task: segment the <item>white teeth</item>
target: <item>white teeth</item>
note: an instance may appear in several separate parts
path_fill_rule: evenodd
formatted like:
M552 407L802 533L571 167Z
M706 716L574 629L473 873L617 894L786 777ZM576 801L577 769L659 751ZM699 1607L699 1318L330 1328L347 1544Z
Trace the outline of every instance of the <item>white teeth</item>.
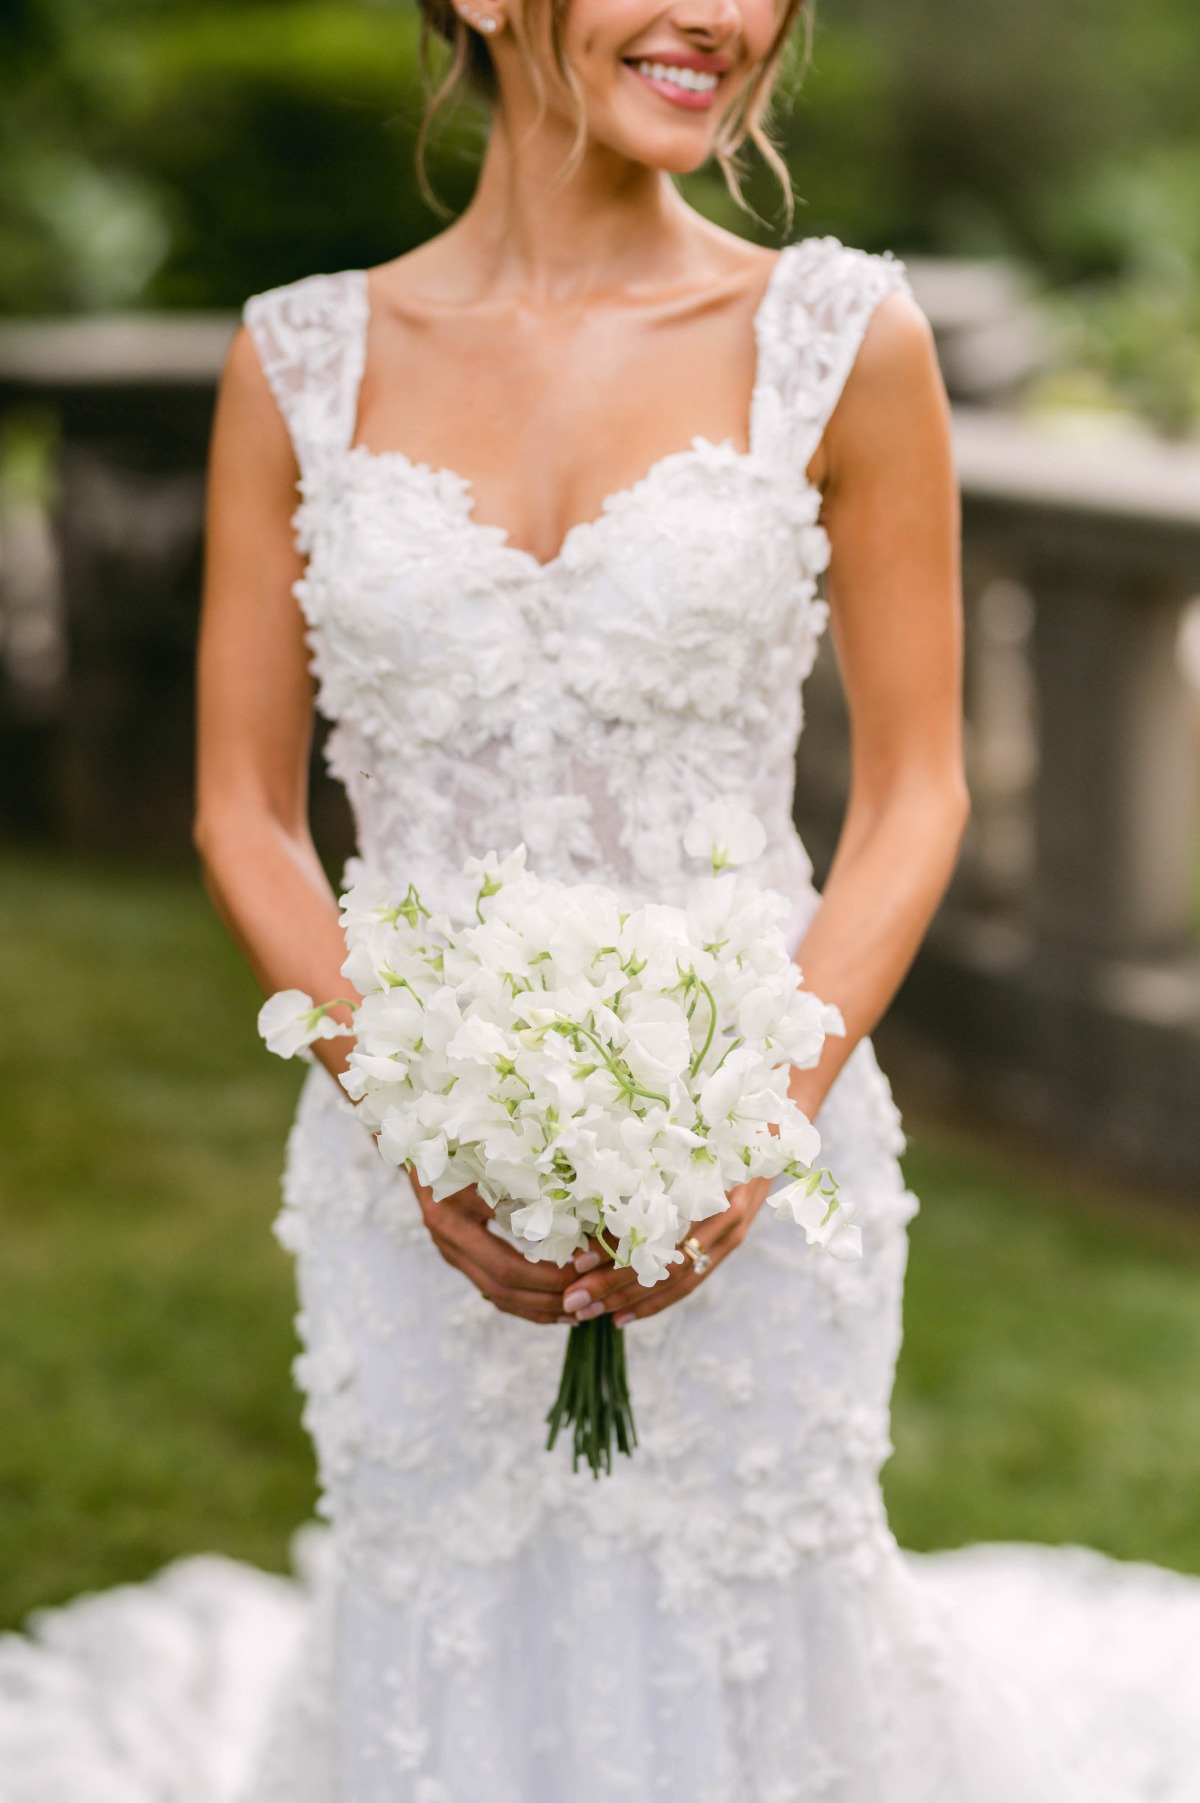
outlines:
M634 65L639 72L652 79L668 83L688 91L703 93L714 91L718 83L718 77L712 73L693 70L688 68L645 61L640 61Z

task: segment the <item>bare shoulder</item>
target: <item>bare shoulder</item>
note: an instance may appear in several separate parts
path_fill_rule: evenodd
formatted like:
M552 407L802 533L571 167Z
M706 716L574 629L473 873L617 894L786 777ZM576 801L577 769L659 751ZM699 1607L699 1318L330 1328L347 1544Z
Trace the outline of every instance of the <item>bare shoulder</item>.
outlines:
M221 391L251 403L270 400L271 392L253 334L248 324L243 321L239 326L227 350L221 377Z
M253 481L259 486L291 488L299 471L290 434L264 370L255 338L245 321L237 329L226 354L219 385L212 441L212 461L215 475L225 468L236 467L241 479Z
M932 328L922 308L906 289L895 289L881 300L872 314L844 391L845 401L881 402L890 396L915 395L940 378Z
M841 396L829 422L825 447L828 478L839 480L852 470L892 461L898 455L944 450L949 434L948 405L931 326L926 314L907 290L897 289L882 299L873 312Z

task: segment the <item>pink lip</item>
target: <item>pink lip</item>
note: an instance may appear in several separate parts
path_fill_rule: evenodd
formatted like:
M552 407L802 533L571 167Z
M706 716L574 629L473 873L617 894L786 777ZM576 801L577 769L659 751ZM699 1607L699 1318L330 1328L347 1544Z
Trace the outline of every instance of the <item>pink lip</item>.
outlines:
M707 111L714 107L718 92L717 87L706 93L688 90L643 74L636 64L642 62L658 63L664 66L684 68L723 76L731 65L731 58L688 51L673 51L660 53L644 53L635 59L628 60L625 65L642 84L671 104L686 110Z

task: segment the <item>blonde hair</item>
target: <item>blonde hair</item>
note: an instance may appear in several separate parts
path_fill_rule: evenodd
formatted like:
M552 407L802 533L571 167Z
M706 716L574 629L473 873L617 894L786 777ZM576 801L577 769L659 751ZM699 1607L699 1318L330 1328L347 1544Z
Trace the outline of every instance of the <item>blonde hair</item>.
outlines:
M715 154L729 190L739 205L747 207L742 188L744 146L751 143L775 175L783 191L789 229L794 215L794 197L788 169L770 135L770 109L776 86L794 40L795 27L802 18L805 26L802 67L811 55L812 0L783 0L781 16L769 51L720 123ZM422 192L437 210L446 211L429 185L426 157L434 124L444 107L465 88L491 99L495 88L492 64L483 39L468 25L451 0L417 0L422 18L422 53L429 95L417 142L417 165ZM550 41L555 68L576 106L576 140L564 174L577 164L587 142L582 91L564 50L562 24L569 0L550 0ZM442 48L449 45L450 61L439 70ZM529 0L514 0L524 8Z

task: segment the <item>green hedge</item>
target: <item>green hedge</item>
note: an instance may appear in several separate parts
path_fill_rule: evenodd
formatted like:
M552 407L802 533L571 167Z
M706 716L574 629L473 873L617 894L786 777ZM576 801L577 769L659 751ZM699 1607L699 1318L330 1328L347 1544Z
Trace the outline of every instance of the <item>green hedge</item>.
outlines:
M421 104L414 7L410 0L11 0L0 12L0 311L148 302L170 306L235 305L252 290L300 272L382 260L420 240L437 222L415 193L411 151ZM1148 233L1186 239L1195 210L1158 206L1181 162L1200 153L1200 37L1191 0L905 0L821 0L812 70L781 130L802 201L799 231L833 230L870 248L1018 253L1058 281L1123 271ZM439 188L456 205L468 195L478 123L465 119L435 159ZM756 180L751 190L762 209L775 207L770 185ZM1118 177L1140 171L1137 195Z

